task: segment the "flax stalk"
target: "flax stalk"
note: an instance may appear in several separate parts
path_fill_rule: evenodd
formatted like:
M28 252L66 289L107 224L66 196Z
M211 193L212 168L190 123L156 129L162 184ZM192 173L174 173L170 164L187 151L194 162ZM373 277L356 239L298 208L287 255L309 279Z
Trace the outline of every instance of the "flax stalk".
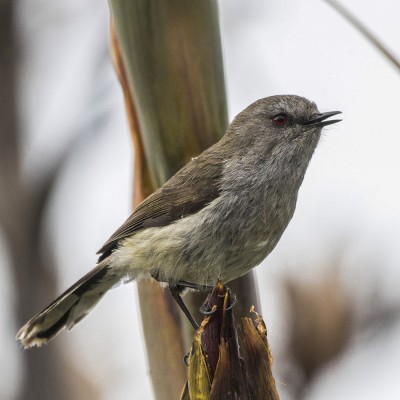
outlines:
M192 1L188 0L109 0L112 20L115 27L113 43L114 57L124 93L135 151L135 188L134 203L136 204L153 190L161 185L192 157L197 155L216 141L223 135L228 122L217 8L215 0ZM186 378L186 371L182 359L193 334L182 321L181 316L169 295L150 283L139 283L139 297L151 376L156 399L177 399ZM251 304L258 303L252 274L239 280L235 289L241 297L243 306L248 309ZM185 300L197 309L199 300L186 296Z

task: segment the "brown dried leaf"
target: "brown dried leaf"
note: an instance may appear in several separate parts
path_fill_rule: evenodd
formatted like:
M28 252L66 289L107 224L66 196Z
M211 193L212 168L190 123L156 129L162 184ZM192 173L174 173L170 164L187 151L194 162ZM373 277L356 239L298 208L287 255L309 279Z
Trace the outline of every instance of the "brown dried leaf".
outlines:
M266 328L264 323L260 316L257 317L258 326L257 330L253 322L250 318L242 318L242 331L240 335L239 334L242 353L245 362L246 380L249 392L250 399L278 400L279 398L272 372L272 358L268 343L266 336Z

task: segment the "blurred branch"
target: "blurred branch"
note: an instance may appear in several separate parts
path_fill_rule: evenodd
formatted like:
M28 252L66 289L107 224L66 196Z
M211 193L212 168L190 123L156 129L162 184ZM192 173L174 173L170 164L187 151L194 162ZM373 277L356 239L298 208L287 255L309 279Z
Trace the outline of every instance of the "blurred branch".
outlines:
M19 143L20 137L16 96L18 48L17 35L15 31L15 11L16 5L14 1L2 1L0 7L0 47L1 51L0 64L0 90L2 94L0 110L0 185L3 189L0 199L0 220L10 257L10 268L14 280L16 321L20 323L24 321L45 302L44 297L55 288L55 278L53 270L43 263L40 254L40 229L44 205L48 194L48 185L35 188L29 187L21 172L20 165L21 156ZM67 388L61 385L63 364L60 360L59 348L55 345L42 352L25 352L22 357L23 379L18 392L19 399L65 399L68 393Z
M388 48L354 15L346 8L336 0L323 0L327 3L341 15L354 27L364 36L368 39L371 43L389 62L399 70L400 70L400 60L396 58L396 56L388 50Z
M286 296L289 314L288 339L288 356L292 359L299 374L297 380L288 375L285 379L293 384L297 399L306 398L309 385L312 380L327 364L344 351L348 344L353 333L352 329L354 324L353 298L340 280L337 268L334 264L330 271L319 281L306 282L292 278L288 278L283 282Z
M15 291L15 318L18 325L24 322L48 302L49 298L56 296L57 281L53 250L52 238L44 234L43 225L46 219L47 206L66 160L94 131L89 129L72 136L70 142L66 144L60 157L44 171L34 184L21 172L21 162L22 156L20 142L22 136L19 127L19 112L16 99L17 73L18 69L17 64L19 47L16 39L18 35L15 31L15 1L4 1L0 7L0 48L2 53L0 59L0 90L2 94L0 110L0 186L4 189L0 201L0 221L10 256L10 265ZM20 400L42 399L95 398L95 388L89 376L76 372L76 365L66 360L58 342L54 342L50 346L21 353L23 376L18 396Z

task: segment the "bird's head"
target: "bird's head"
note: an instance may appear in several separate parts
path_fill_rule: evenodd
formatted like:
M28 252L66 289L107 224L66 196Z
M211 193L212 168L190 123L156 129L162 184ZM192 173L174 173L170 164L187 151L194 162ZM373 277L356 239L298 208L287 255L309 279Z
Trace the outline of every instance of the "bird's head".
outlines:
M330 117L341 113L338 111L320 113L316 105L312 102L302 97L294 95L278 95L260 99L253 103L235 117L229 130L229 134L236 137L240 141L242 146L260 146L267 149L271 149L277 145L283 149L297 148L309 147L313 150L317 144L323 127L341 121L337 119L327 120Z

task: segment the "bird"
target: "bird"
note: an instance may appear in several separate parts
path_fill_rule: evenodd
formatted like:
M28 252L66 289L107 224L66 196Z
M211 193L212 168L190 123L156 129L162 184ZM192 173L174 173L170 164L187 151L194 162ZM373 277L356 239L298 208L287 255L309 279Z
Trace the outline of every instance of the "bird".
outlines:
M154 279L169 288L174 298L196 329L196 324L184 304L180 294L185 288L198 289L211 287L219 279L226 283L244 274L262 262L274 249L294 214L299 189L312 156L320 139L322 128L342 120L327 119L342 112L336 111L321 113L315 103L296 95L275 95L256 100L236 116L221 139L185 165L161 187L146 198L100 249L98 262L95 267L42 311L29 320L17 333L16 338L24 348L45 344L64 329L69 330L85 317L108 291L122 282L145 279Z

